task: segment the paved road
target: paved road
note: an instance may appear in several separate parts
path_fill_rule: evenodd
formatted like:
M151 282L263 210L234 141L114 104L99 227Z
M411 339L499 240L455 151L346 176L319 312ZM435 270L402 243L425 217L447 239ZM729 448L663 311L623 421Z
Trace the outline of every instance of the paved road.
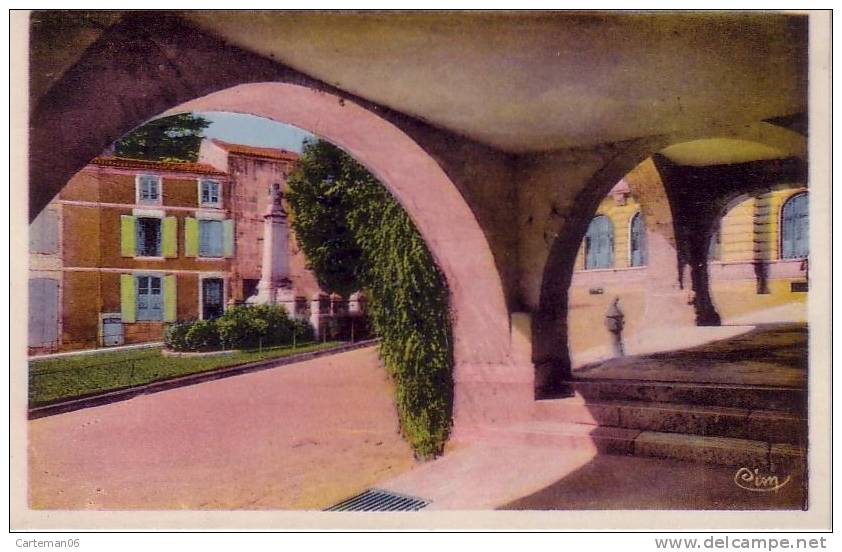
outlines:
M30 503L33 508L58 509L270 509L289 508L320 509L414 466L412 452L399 435L390 386L373 347L287 366L134 398L127 401L29 421L29 478Z

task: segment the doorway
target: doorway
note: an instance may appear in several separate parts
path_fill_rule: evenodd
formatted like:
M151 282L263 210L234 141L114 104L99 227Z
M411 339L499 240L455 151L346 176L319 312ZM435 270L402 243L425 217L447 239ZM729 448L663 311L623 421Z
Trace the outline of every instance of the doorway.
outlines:
M216 318L222 315L224 311L223 288L223 279L219 278L204 278L202 281L202 291L201 295L202 299L202 319L207 320Z

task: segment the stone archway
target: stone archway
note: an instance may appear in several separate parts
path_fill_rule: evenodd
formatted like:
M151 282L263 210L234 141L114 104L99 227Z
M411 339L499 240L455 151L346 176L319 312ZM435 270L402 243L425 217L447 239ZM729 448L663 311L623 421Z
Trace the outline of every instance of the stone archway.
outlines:
M33 108L30 121L30 218L34 217L76 172L123 134L162 113L195 109L237 111L267 117L311 131L342 147L376 174L403 206L419 230L449 284L454 336L454 420L456 427L473 419L500 419L526 406L531 399L532 367L512 362L507 301L501 278L499 252L496 258L479 220L489 210L481 204L470 204L458 163L440 152L452 144L453 137L407 116L345 93L282 65L231 46L190 27L174 17L149 18L129 16L103 34ZM466 142L462 149L481 151L480 147Z
M656 170L649 157L651 151L662 147L659 142L646 140L627 144L625 148L614 155L581 186L571 204L577 206L563 220L556 232L545 264L538 307L532 322L532 351L536 372L536 393L540 396L557 392L562 382L570 377L571 364L568 337L568 301L576 257L588 226L600 203L613 187L636 167L642 167L642 174L655 178L654 185L644 186L643 182L629 182L629 188L640 197L641 208L646 222L653 281L657 281L662 287L670 287L647 295L655 310L662 302L673 300L676 294L672 286L662 285L671 280L676 283L679 279L674 276L677 265L674 258L668 259L675 247L670 206ZM651 292L657 286L653 284L646 289Z
M293 125L324 138L345 150L372 171L404 207L421 234L448 282L453 320L455 366L454 371L455 392L454 419L456 424L480 420L508 418L531 398L532 381L529 367L517 366L511 359L508 315L501 283L485 237L468 205L443 170L417 143L395 126L360 106L327 93L296 85L279 83L258 83L241 85L189 101L168 111L166 115L192 111L223 111L250 114Z

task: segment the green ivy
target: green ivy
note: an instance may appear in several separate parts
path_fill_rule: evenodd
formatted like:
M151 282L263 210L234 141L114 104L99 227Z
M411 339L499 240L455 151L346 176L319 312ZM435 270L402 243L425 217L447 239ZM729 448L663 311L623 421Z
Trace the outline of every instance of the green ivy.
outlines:
M402 207L376 179L354 160L333 146L322 141L306 144L302 158L289 180L288 197L292 213L292 226L305 254L310 258L311 251L322 258L329 258L318 238L319 218L326 217L325 224L350 230L351 241L344 237L343 249L360 251L353 269L354 285L345 289L363 289L368 299L368 312L375 331L381 338L380 355L395 385L397 410L403 434L419 458L430 458L440 454L450 432L453 400L451 326L446 282L420 235ZM324 163L330 156L338 156L339 163ZM321 164L315 168L307 159L316 159ZM330 166L333 172L328 174L322 169ZM330 201L325 201L328 190Z

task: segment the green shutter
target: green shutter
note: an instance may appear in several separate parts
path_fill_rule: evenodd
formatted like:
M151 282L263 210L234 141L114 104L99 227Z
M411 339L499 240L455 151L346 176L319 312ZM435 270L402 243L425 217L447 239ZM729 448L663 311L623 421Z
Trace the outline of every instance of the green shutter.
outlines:
M174 258L178 256L177 239L177 217L165 217L162 222L162 253L165 258Z
M176 275L168 275L164 277L163 287L164 303L164 321L172 322L177 319L177 303L176 280Z
M121 319L125 323L131 323L136 321L136 303L135 280L134 276L130 274L120 274Z
M199 235L199 227L197 218L184 218L185 230L185 249L184 253L186 257L198 257Z
M233 220L223 220L224 251L224 257L232 257L234 254L234 229Z
M134 257L136 253L136 240L135 217L130 215L121 215L121 255L124 257Z

